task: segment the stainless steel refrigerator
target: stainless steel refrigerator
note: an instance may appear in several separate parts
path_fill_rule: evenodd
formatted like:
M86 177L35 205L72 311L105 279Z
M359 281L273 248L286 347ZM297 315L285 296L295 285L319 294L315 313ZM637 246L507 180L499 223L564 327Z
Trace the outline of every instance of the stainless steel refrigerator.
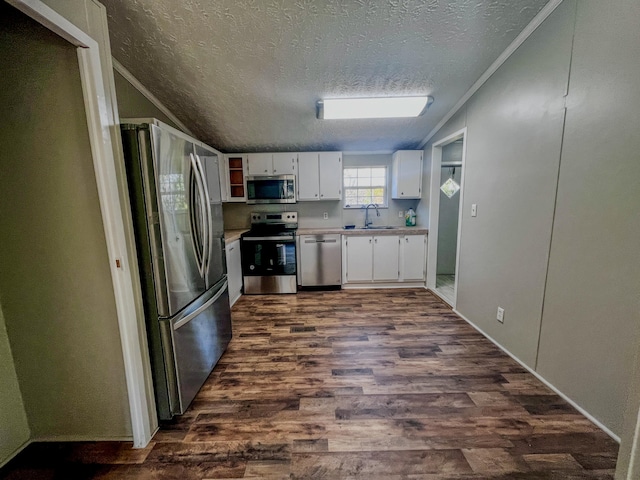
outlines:
M217 155L198 141L156 120L145 121L123 121L121 127L144 303L147 330L158 415L160 419L168 419L185 411L222 355L232 336L224 246L223 220Z

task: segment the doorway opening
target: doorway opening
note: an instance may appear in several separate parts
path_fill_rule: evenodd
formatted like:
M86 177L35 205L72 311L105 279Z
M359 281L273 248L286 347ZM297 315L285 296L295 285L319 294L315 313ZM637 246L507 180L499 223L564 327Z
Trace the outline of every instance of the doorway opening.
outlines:
M432 154L430 216L429 232L432 239L429 243L429 255L427 281L427 286L455 309L457 298L457 290L460 226L464 173L465 140L466 128L448 137L433 145Z

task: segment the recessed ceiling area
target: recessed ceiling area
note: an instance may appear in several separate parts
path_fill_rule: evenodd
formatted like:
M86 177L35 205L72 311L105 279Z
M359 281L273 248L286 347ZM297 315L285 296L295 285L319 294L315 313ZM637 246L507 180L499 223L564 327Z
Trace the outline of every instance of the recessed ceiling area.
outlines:
M548 0L460 0L452 3L433 0L222 0L218 1L132 0L101 0L107 9L113 55L203 141L225 152L330 150L371 151L417 148L426 136L544 6ZM316 102L324 98L395 96L430 95L436 99L424 115L416 118L338 120L316 119Z

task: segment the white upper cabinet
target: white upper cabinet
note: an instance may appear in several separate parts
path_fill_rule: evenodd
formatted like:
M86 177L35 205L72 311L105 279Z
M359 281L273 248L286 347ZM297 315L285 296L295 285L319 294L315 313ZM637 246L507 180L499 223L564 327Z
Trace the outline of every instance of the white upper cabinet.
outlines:
M250 153L247 158L248 170L248 175L273 175L296 174L297 164L297 153Z
M224 176L226 185L226 200L222 201L235 202L246 202L246 192L245 177L247 173L247 154L225 154Z
M252 153L247 155L247 175L271 175L273 168L273 153Z
M319 174L319 152L304 152L298 154L298 177L297 181L298 193L298 201L310 201L319 200L320 191Z
M295 175L297 172L297 153L273 153L272 174L275 175L281 175L288 174Z
M423 150L400 150L393 153L392 168L392 199L417 199L421 198L423 155Z
M319 180L320 200L342 200L342 152L320 152L319 157Z
M342 184L342 152L302 152L298 154L298 201L341 200Z

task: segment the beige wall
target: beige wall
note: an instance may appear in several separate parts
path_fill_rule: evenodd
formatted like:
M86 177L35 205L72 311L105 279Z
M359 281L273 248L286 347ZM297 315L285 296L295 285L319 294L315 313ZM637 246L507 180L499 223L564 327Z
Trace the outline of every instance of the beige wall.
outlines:
M4 117L0 137L1 150L0 173L4 185L0 192L0 216L3 220L0 236L0 298L28 420L33 438L130 438L131 430L122 354L112 285L87 129L76 51L73 47L23 15L7 11L3 16L2 69L0 100Z
M181 129L156 106L152 103L123 76L114 70L114 76L118 109L120 118L155 118L170 125L175 128Z
M640 105L636 84L640 71L636 59L640 53L635 20L640 6L632 2L606 2L565 0L558 8L466 104L466 112L460 111L425 148L430 162L431 144L464 126L468 128L458 297L457 308L461 313L615 433L621 434L625 399L637 346L640 275L637 241L640 237L638 181L640 174L638 125ZM497 306L505 307L505 325L496 322ZM478 217L470 217L471 203L478 204ZM568 90L565 130L564 102Z
M15 369L2 311L0 307L0 435L0 466L22 446L30 439L30 432Z

